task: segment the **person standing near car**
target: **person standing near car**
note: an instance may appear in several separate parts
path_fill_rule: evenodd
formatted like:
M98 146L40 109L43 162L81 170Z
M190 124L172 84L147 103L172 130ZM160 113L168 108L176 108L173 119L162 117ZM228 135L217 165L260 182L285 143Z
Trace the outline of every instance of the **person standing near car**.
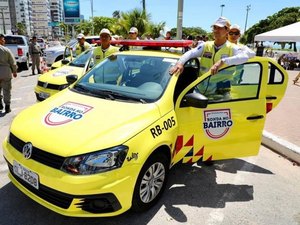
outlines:
M200 44L195 48L190 50L183 55L175 65L170 70L170 74L173 74L178 71L181 73L184 68L184 64L190 59L194 58L201 57L201 63L200 74L204 74L210 70L213 75L217 73L219 69L225 65L236 65L241 64L247 61L249 57L244 53L240 47L227 41L227 38L230 27L230 23L228 19L224 17L220 17L212 26L214 38L214 41L210 41L204 42Z
M171 75L178 71L182 73L184 69L184 64L189 60L193 58L201 57L200 62L200 75L210 71L212 75L217 74L220 69L225 66L234 65L238 65L246 62L249 58L247 54L245 54L239 46L232 43L227 40L228 34L230 27L230 23L228 19L224 17L219 17L216 21L212 26L214 41L209 41L201 43L196 47L186 52L173 67L171 67L169 72ZM231 82L233 78L234 72L224 75L223 73L222 78L219 82L211 82L209 85L209 89L206 88L206 94L211 95L221 95L225 98L230 98ZM203 83L203 85L207 85Z
M86 50L91 48L91 45L87 42L85 40L85 36L81 33L79 34L78 34L77 38L78 42L76 46L76 50L75 51L77 57L79 55Z
M111 34L109 30L105 28L103 28L100 32L100 37L101 45L95 48L97 49L94 50L95 60L95 64L97 64L103 60L106 57L114 53L115 52L119 51L119 48L111 45L110 43L112 38L111 39Z
M128 33L129 34L128 39L131 40L139 40L138 35L138 29L135 27L131 27Z
M39 75L40 74L42 73L40 69L40 61L41 49L38 43L37 42L37 37L33 35L31 43L29 45L29 53L31 57L32 61L32 75L35 75L35 67L37 70Z
M238 41L241 35L241 33L240 26L239 26L236 24L232 25L231 25L229 30L228 41L230 41L230 42L238 45L248 56L250 58L254 57L257 54L249 48L247 46L240 43Z
M10 104L11 102L11 92L12 84L11 79L12 81L12 75L15 79L17 76L17 67L16 62L14 56L10 50L4 46L5 42L5 36L2 34L0 34L0 91L2 88L3 92L3 99L5 106L5 113L7 113L11 112ZM2 99L0 99L0 110L4 109L3 108Z

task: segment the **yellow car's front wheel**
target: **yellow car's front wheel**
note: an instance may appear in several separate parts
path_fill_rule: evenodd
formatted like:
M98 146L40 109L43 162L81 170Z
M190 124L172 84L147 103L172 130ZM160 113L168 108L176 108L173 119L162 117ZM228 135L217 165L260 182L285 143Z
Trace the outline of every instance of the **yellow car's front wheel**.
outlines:
M138 212L146 210L156 203L159 199L166 185L169 169L169 160L167 156L163 154L156 153L149 158L144 165L138 177L135 187L132 204L132 210Z

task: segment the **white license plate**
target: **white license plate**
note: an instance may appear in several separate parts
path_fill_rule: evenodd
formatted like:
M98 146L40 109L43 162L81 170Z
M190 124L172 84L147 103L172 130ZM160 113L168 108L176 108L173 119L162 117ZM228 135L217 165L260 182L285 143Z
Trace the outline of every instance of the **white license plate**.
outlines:
M39 189L39 179L37 174L31 171L20 164L18 162L14 161L13 164L13 171L15 175L16 175L26 182L32 186L37 189Z
M45 99L49 97L50 95L50 94L42 92L40 92L39 95L39 97Z

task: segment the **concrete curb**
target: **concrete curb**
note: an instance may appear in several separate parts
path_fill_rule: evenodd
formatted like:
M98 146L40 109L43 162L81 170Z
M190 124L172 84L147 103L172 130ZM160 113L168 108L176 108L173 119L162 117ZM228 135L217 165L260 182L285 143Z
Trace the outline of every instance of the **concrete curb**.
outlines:
M293 161L300 165L300 147L297 146L272 134L264 130L263 132L262 143L264 145L268 147L278 153L284 156L285 156L292 161Z

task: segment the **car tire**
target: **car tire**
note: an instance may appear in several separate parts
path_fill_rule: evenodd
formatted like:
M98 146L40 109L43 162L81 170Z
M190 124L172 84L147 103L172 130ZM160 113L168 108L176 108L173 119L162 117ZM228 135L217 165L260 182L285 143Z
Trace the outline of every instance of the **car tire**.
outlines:
M21 68L24 70L28 70L30 65L29 66L29 61L28 57L25 63L24 61L21 65Z
M138 177L137 181L135 185L133 197L131 210L135 212L141 212L146 210L153 206L157 202L161 196L165 188L169 171L169 160L167 156L163 154L158 154L156 153L149 158L144 165L141 170Z

